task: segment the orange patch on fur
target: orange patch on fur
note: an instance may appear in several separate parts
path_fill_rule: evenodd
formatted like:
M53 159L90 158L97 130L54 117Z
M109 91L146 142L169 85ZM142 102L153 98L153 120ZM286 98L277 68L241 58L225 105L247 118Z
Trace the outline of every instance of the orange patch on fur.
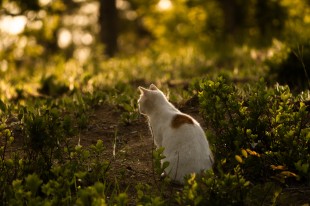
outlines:
M194 124L193 120L189 117L185 115L179 114L178 114L174 116L171 123L172 128L176 128L174 129L178 128L184 124Z

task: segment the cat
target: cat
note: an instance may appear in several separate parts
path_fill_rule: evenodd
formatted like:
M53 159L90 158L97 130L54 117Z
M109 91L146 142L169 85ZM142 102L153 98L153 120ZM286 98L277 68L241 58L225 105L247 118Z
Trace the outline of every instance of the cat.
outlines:
M195 119L188 115L181 112L174 106L170 103L164 93L157 88L154 84L151 84L149 89L139 86L140 93L140 97L138 101L139 112L144 115L147 116L150 129L154 138L154 142L157 148L161 147L165 148L163 154L165 157L162 162L169 162L169 166L165 170L165 174L169 176L173 181L184 184L184 177L192 173L199 173L203 170L207 170L212 168L213 160L213 156L209 146L209 144L204 132L200 125Z

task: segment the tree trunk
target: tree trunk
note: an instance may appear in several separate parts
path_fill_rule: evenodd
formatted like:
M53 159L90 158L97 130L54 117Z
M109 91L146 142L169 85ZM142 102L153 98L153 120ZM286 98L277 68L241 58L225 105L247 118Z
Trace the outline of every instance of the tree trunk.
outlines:
M100 12L99 16L100 34L100 38L101 42L105 45L105 54L109 57L113 57L115 54L117 50L117 33L118 35L117 26L117 17L116 0L101 0L100 3L100 8L99 12Z
M221 6L222 10L224 14L224 29L225 33L234 34L237 26L236 12L236 4L234 0L220 0L219 2Z

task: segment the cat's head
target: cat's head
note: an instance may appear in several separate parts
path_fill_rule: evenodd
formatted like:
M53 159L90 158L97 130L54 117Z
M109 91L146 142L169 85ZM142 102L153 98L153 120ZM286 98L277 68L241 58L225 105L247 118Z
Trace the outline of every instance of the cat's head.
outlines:
M163 92L158 89L154 84L151 84L148 89L143 87L139 86L140 93L140 97L138 101L139 110L141 114L149 115L153 112L156 111L157 108L167 103L167 99Z

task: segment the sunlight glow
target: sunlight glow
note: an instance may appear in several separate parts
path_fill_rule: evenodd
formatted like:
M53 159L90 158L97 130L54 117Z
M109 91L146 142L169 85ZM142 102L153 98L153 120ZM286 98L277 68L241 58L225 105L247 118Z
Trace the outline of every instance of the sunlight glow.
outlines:
M163 11L164 11L168 10L172 8L172 2L169 0L160 0L157 5L158 10Z
M86 14L93 14L97 15L99 11L98 12L99 6L98 2L92 2L90 3L84 3L80 8L81 13Z
M66 29L62 29L59 31L58 38L58 46L61 48L65 48L69 46L71 44L72 40L72 35L70 31Z
M116 5L117 9L122 10L126 10L130 9L130 3L128 1L122 0L117 0L116 3Z
M93 40L93 36L89 33L85 33L81 36L81 40L82 44L87 45L88 45L92 44Z
M4 32L12 35L16 35L22 33L24 30L27 22L27 18L24 16L17 16L13 17L9 16L4 16L6 17L1 18L0 23L0 30Z
M83 63L87 62L86 61L89 57L91 52L90 48L86 47L82 47L84 48L80 48L76 50L75 50L73 55L75 58L79 60L79 62Z
M0 69L2 72L6 72L8 69L8 64L7 60L2 60L0 63L1 69Z
M39 3L41 6L45 6L49 4L49 2L50 4L52 0L39 0Z
M127 19L132 21L136 19L138 16L136 12L131 10L127 11L124 13L126 18Z

